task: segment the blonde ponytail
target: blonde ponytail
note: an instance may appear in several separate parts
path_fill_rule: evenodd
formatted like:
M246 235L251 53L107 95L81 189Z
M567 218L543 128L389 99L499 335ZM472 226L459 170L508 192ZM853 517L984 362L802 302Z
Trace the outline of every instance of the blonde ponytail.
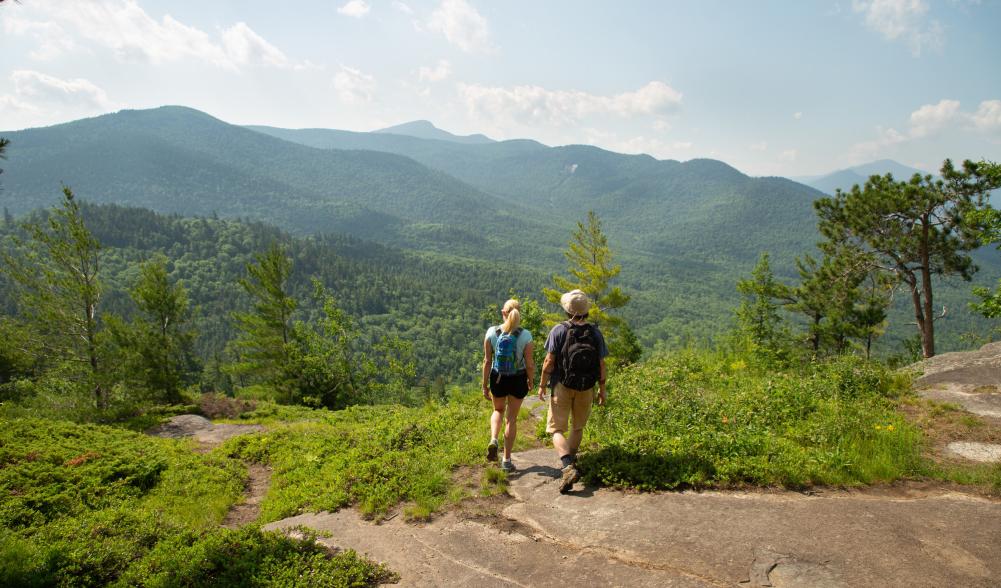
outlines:
M520 311L520 302L514 299L507 300L502 308L508 313L506 319L502 326L502 331L505 333L512 333L520 327L521 320Z

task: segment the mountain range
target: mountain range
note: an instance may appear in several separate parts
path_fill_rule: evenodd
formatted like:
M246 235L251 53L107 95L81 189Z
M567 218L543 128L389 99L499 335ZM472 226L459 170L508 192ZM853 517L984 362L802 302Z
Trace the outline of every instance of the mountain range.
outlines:
M683 162L616 153L585 145L550 147L531 140L494 141L481 135L457 136L421 120L369 133L324 129L291 129L232 125L191 108L170 106L147 110L130 110L43 128L0 133L10 140L0 204L18 214L55 203L64 181L85 201L139 206L166 213L240 218L266 222L297 234L341 233L443 259L519 265L547 274L564 271L561 253L577 223L592 209L599 215L616 257L624 266L620 282L634 297L626 312L646 343L722 330L736 301L735 284L764 250L770 252L778 275L794 278L794 257L813 252L818 237L812 201L825 195L821 190L781 177L750 177L723 162L703 158Z

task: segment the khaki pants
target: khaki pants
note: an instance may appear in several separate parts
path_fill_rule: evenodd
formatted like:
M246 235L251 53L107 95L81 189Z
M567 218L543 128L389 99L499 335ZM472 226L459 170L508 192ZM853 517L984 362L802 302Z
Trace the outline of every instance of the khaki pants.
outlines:
M568 430L569 421L572 414L573 431L582 431L589 417L594 397L594 388L583 391L574 390L557 383L550 396L547 424L547 432L551 434L559 432L565 434Z

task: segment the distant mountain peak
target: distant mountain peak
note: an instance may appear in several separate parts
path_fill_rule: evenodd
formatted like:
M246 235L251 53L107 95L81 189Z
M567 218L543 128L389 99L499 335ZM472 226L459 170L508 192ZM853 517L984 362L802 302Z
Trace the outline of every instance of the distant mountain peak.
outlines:
M896 180L907 180L916 173L927 175L925 171L904 165L890 159L883 159L832 172L824 175L793 179L817 189L828 194L834 194L838 189L849 190L856 184L863 185L871 175L884 175L890 172Z
M483 134L476 134L465 136L454 135L435 126L431 121L421 119L377 130L372 132L410 136L425 139L441 140L469 144L481 144L496 142Z

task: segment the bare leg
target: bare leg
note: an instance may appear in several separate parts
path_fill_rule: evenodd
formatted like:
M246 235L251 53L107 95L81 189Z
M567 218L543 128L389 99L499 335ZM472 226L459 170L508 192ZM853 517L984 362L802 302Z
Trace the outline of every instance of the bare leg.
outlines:
M494 408L490 421L491 427L491 439L497 439L499 435L502 423L504 419L506 397L492 397L492 400Z
M554 432L552 438L554 447L556 450L559 457L562 457L573 453L570 444L565 436L562 432Z
M523 399L519 399L512 396L508 401L506 425L504 443L504 460L511 460L511 454L515 440L517 431L517 420L519 412Z
M582 442L583 432L582 430L573 430L570 434L568 442L569 453L571 454L576 455Z

